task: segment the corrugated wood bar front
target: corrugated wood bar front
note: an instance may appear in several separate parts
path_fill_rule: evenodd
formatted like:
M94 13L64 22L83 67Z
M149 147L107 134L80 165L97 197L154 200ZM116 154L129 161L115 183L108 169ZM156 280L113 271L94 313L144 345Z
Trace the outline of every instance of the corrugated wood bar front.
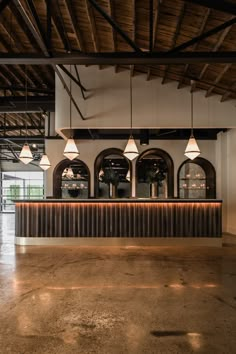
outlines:
M16 236L19 237L145 237L221 237L222 232L221 219L221 201L209 202L190 201L172 202L108 202L91 201L75 202L65 202L61 201L55 202L40 202L16 202Z

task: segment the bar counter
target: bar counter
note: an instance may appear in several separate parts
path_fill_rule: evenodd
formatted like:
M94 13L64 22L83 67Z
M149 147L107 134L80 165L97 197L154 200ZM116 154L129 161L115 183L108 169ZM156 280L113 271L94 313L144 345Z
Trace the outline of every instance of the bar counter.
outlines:
M222 201L213 199L196 200L190 199L90 199L83 200L63 199L46 199L44 200L32 200L16 201L16 244L83 244L87 245L94 244L98 245L109 244L114 244L114 240L124 240L123 244L167 244L162 240L175 240L175 244L184 244L178 242L184 240L185 245L190 237L194 245L200 243L195 240L205 240L204 244L212 245L213 239L217 245L221 245L222 227Z

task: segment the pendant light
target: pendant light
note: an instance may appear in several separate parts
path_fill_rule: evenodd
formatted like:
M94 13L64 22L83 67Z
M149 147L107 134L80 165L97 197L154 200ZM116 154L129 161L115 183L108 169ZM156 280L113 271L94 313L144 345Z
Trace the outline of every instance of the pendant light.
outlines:
M130 71L130 117L131 123L130 132L130 136L124 151L123 154L124 156L130 160L132 160L136 158L139 154L135 141L132 135L132 80L131 69Z
M33 156L29 146L27 142L27 120L26 122L26 141L22 148L22 149L20 153L19 158L24 164L28 164L29 163L33 160ZM25 93L26 95L25 110L27 114L28 103L27 98L28 94L27 85L27 69L25 65Z
M79 156L79 152L76 145L74 140L72 137L71 120L71 76L70 79L70 137L67 141L66 146L65 146L63 155L69 159L72 160ZM71 73L71 64L70 66L70 75Z
M47 155L45 154L43 154L41 159L39 165L42 169L46 171L48 169L52 166L51 165Z
M126 181L127 179L130 183L130 171L129 169L126 175Z
M193 134L193 93L191 90L191 134L187 145L185 151L184 155L190 159L192 160L196 158L200 153L200 150L196 141Z
M39 163L39 166L45 171L51 167L51 164L47 155L45 151L45 141L44 144L43 154ZM42 118L46 119L47 115L44 114L45 112L41 114Z
M45 152L45 147L44 150L43 154L39 163L39 166L45 171L51 167L51 164L47 155Z

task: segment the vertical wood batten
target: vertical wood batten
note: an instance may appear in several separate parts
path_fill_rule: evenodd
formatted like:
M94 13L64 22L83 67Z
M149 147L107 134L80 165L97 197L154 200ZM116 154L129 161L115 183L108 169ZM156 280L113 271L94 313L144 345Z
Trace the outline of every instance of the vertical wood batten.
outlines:
M58 203L42 202L28 202L16 203L16 236L23 237L204 237L220 237L222 232L221 209L221 202L210 203L192 202L141 202L79 202L63 203L63 201Z

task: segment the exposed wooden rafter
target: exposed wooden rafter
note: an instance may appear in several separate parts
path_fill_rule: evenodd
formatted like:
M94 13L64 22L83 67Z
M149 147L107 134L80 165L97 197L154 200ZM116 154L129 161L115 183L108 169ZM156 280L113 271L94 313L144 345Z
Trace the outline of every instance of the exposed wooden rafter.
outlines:
M201 26L199 30L198 36L199 36L204 32L207 22L208 19L210 14L210 9L207 9L207 10L204 16ZM178 89L180 89L182 85L189 68L189 64L188 63L184 66L184 70L181 79L179 81L178 85ZM192 51L194 52L196 50L199 43L198 42L194 42L196 43L192 46Z
M232 91L236 89L236 84L234 81L231 86L230 86L228 90L226 90L224 94L223 94L221 98L221 102L225 102L228 98L229 99L232 94Z
M50 55L46 46L42 38L39 34L37 30L32 22L25 9L20 0L13 0L13 2L17 10L21 16L23 20L26 24L28 29L31 33L37 44L44 54L45 56L49 56Z
M133 20L132 21L132 39L133 43L136 43L136 0L132 0L131 3L131 10L132 12L131 16ZM135 66L136 65L131 65L130 68L130 74L132 78L134 76Z
M69 16L70 16L71 21L71 25L76 36L76 38L79 50L84 51L85 51L85 47L84 42L80 29L78 25L78 21L77 21L73 7L72 1L70 0L63 0Z
M63 20L61 12L59 3L55 0L50 0L52 1L52 5L54 9L54 10L52 13L52 20L57 34L59 38L60 39L65 51L67 52L71 52L72 49L71 46L70 42L65 29L64 20Z
M153 12L154 10L153 28L153 38L152 43L153 47L152 50L154 50L156 46L156 40L158 29L160 15L160 11L161 1L159 0L155 0L154 3L154 7ZM146 80L148 81L150 79L151 75L151 67L148 67L147 72Z
M222 32L219 38L216 42L212 50L212 52L214 52L218 51L218 50L222 44L224 40L228 34L232 27L233 26L229 26ZM198 80L201 80L206 72L209 66L209 63L206 63L203 67L198 78ZM196 88L196 80L194 85L191 85L191 92L195 90Z
M130 46L132 48L136 51L139 52L141 52L141 50L129 37L120 27L115 20L111 18L98 4L95 0L88 0L90 3L105 19L119 34Z
M183 3L181 8L176 27L172 41L171 48L174 48L176 45L177 40L182 23L185 13L186 8L186 4L184 3ZM166 80L168 75L169 65L165 67L165 69L162 81L162 84L164 84Z
M99 52L99 47L97 35L96 26L94 17L93 8L92 9L90 2L89 4L89 0L85 0L86 9L89 25L90 25L92 41L93 42L94 50L95 52Z
M205 95L205 97L209 97L217 84L218 84L229 69L231 68L232 64L226 64L223 69L217 76L214 82L213 81L213 85L210 86L207 91Z

